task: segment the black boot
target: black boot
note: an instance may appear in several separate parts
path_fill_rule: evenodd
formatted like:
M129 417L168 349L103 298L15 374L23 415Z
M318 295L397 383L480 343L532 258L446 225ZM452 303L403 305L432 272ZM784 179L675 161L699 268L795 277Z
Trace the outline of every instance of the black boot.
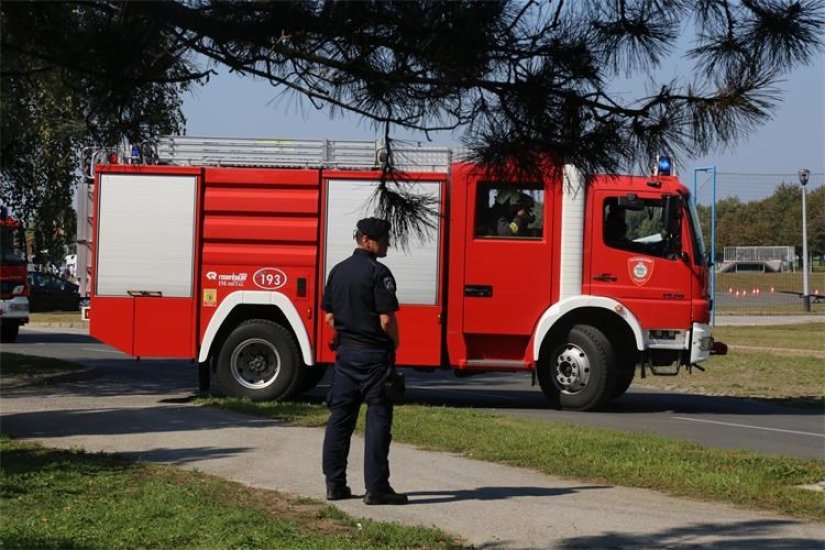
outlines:
M350 488L346 485L331 485L333 486L328 486L326 494L326 499L331 501L347 499L352 497L352 492Z
M408 503L408 497L404 494L398 494L390 487L385 490L377 491L367 491L363 502L368 505L403 505Z

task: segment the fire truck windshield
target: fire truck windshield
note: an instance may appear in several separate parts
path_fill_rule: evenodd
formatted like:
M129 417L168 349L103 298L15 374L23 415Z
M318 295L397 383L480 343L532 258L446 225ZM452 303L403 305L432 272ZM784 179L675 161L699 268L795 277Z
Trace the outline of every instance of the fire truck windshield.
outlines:
M689 196L685 196L685 202L688 206L691 236L696 258L696 263L701 265L706 262L706 251L703 239L702 231L697 209L694 200Z
M21 227L15 223L0 223L0 264L7 266L27 265L27 261L25 249L25 242L24 233Z

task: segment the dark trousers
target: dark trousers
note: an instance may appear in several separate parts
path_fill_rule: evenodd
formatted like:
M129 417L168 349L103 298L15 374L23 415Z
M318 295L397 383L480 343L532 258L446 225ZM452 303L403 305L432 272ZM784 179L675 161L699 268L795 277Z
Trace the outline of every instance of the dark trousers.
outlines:
M327 399L331 413L326 429L323 447L323 470L328 486L346 484L347 463L351 440L362 401L367 403L365 445L364 477L367 491L384 491L389 489L389 463L388 458L391 436L393 405L384 398L383 380L391 361L391 352L386 350L350 347L343 345L337 350L337 358L333 373L333 383Z

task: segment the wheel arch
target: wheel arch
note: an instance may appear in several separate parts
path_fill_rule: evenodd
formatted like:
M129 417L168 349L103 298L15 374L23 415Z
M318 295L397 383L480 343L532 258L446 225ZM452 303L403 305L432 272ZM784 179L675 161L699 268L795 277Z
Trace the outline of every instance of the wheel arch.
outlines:
M290 331L298 346L304 364L310 366L315 364L309 336L299 314L289 298L282 293L269 291L237 291L230 294L220 303L205 332L199 353L198 362L203 363L216 354L232 330L244 321L251 319L266 319L277 323Z
M553 345L561 340L574 325L581 324L594 326L604 333L613 345L618 357L634 357L645 348L645 333L633 313L616 300L604 297L577 296L560 301L547 309L539 320L535 333L533 355L534 361L539 361L542 356L552 351Z

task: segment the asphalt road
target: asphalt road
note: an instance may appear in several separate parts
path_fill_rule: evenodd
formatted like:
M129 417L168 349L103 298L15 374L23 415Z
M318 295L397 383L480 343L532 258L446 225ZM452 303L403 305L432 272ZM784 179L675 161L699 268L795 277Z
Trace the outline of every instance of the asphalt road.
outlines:
M530 376L522 374L487 374L457 379L449 370L426 373L407 371L408 401L451 406L484 408L507 414L623 430L642 432L695 441L706 446L725 449L739 449L817 459L825 459L825 414L821 411L785 407L744 399L692 395L633 388L607 410L588 413L548 410L540 390L530 386ZM82 329L23 328L17 344L4 344L3 350L64 359L78 362L93 368L86 376L92 381L87 387L90 395L127 395L152 394L160 391L194 391L197 385L195 366L187 361L173 360L135 360L90 338ZM325 393L328 382L326 378L306 397L320 401Z

